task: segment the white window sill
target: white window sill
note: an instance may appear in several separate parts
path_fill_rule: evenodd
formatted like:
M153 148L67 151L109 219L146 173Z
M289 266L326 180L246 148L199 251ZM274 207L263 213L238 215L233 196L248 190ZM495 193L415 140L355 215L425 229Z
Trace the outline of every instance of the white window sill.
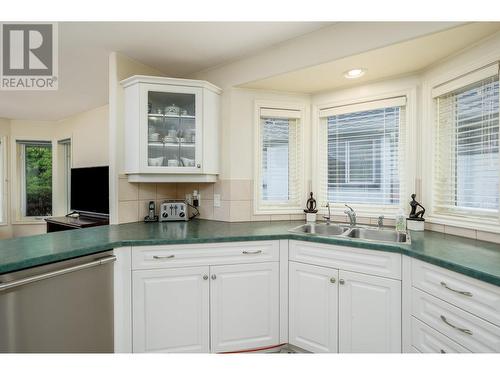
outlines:
M40 219L33 219L19 220L12 222L12 225L29 225L44 224L46 223L44 219L46 218L42 218Z
M264 209L258 209L253 212L253 215L286 215L305 214L303 210L305 209L303 208L299 209L283 208L281 209L277 208L273 209L269 208L270 209L266 209L262 208Z
M425 217L427 223L438 224L448 226L474 230L486 232L496 233L500 233L500 221L496 220L488 220L474 219L444 215L433 214Z

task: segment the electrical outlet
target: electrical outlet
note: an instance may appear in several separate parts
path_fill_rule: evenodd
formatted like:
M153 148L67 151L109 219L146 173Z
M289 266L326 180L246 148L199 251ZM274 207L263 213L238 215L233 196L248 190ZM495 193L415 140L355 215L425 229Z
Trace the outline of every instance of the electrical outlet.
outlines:
M221 195L219 194L214 194L213 199L214 208L215 207L221 207Z
M185 196L185 201L190 204L192 205L192 195L189 193L188 192Z

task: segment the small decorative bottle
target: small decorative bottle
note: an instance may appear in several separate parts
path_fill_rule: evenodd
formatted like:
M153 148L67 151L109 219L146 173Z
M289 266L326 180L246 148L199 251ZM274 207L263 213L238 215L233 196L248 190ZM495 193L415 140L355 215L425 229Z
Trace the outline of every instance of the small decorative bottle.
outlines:
M396 231L403 232L406 230L406 218L404 212L405 211L401 208L395 218L395 227Z

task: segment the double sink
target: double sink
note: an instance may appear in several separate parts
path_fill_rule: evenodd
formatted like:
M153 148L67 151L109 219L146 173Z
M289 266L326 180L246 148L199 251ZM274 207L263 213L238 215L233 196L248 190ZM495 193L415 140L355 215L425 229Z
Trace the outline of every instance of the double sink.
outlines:
M331 237L340 237L364 240L373 242L394 243L399 243L410 244L410 237L408 233L389 229L379 229L371 227L358 226L352 227L343 225L322 223L316 224L305 224L292 229L289 231L294 233L307 234Z

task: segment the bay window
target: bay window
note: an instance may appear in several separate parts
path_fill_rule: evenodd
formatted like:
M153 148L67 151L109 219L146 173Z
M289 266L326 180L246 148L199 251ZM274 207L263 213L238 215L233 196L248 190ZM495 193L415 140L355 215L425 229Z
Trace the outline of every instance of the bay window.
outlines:
M433 213L438 215L498 221L499 211L499 176L500 172L499 153L499 87L498 64L494 64L438 86L433 89L436 112L434 173L433 186Z
M262 105L256 105L256 111L257 119L255 135L257 155L255 163L255 173L254 192L256 205L254 210L256 214L283 213L297 213L301 211L304 199L303 142L303 111L299 108L284 108L280 107L274 108Z
M377 210L392 211L400 207L403 193L404 147L406 100L405 96L336 107L324 108L319 111L320 121L318 132L317 188L321 204L328 202L339 205L352 204L365 211Z

